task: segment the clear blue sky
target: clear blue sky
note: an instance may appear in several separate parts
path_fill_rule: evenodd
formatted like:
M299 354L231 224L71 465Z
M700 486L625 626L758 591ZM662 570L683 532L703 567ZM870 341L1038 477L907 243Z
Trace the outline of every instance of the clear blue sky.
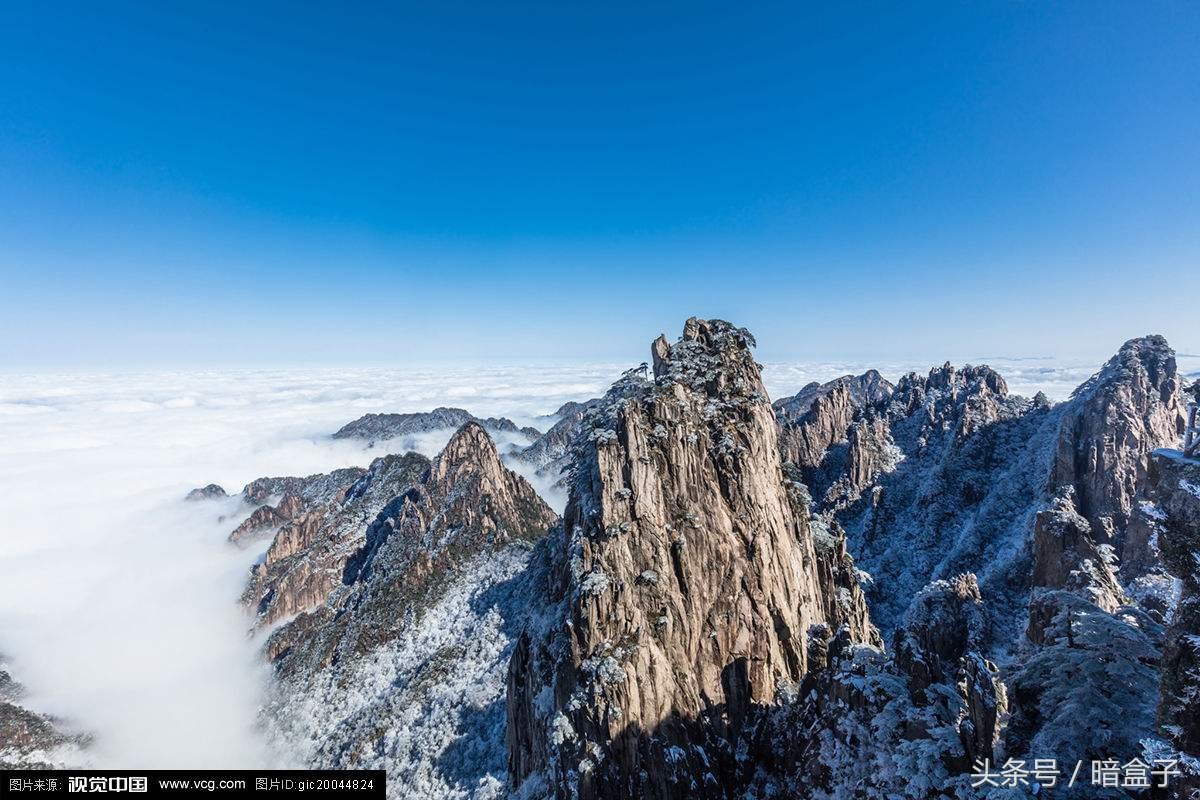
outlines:
M688 314L724 316L755 329L764 358L848 355L1105 354L1129 336L1160 329L1182 350L1200 348L1200 293L1200 6L1193 2L782 3L446 2L411 4L213 3L5 4L0 45L0 365L402 361L407 358L630 357L661 329L674 333Z

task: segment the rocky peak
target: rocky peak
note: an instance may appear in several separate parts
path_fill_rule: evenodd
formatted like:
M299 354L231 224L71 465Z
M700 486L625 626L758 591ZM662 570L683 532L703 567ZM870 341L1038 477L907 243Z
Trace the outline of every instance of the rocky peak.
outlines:
M826 396L840 387L846 390L850 402L857 408L864 408L885 403L890 397L895 387L880 375L878 371L871 369L858 376L846 375L823 384L815 382L806 385L795 395L777 400L772 405L782 423L805 416L815 401L822 397Z
M952 772L965 773L978 758L994 759L1007 706L1007 696L996 666L984 658L986 618L981 593L975 575L968 573L930 583L918 594L909 610L904 628L896 634L894 647L896 666L908 677L909 689L920 704L936 702L936 693L927 690L937 683L956 688L960 705L954 721L963 752L947 760L947 766Z
M333 598L338 605L355 609L351 616L321 634L330 649L342 638L342 652L358 656L397 635L405 618L399 611L416 607L460 562L518 539L534 540L542 535L558 518L523 478L503 466L493 440L479 423L469 421L461 427L423 473L383 506L366 528L359 550L346 560L342 576L346 596ZM351 633L346 637L340 631L343 623Z
M1174 353L1162 336L1153 335L1127 341L1096 375L1076 390L1068 404L1059 429L1054 462L1048 483L1052 490L1073 485L1077 510L1091 524L1096 541L1114 545L1121 552L1139 486L1145 483L1149 454L1154 448L1176 446L1184 424L1178 376Z
M481 424L472 421L462 425L434 460L431 469L430 479L434 481L447 481L464 469L473 469L492 477L500 475L503 469L496 446Z
M972 649L980 649L984 644L982 597L975 575L966 573L947 580L935 581L920 591L908 610L903 628L897 631L895 651L908 654L908 661L921 661L924 668L936 674L944 672L947 665L954 664Z
M412 531L422 531L425 539L431 541L444 534L452 534L459 543L468 537L489 537L501 541L527 533L544 531L558 518L526 481L502 465L495 443L479 423L469 421L459 429L431 464L427 474L404 496L405 507L399 510L396 517L400 526L408 525Z
M556 796L730 797L744 777L738 755L762 709L772 704L779 689L797 683L806 672L805 636L811 624L843 627L857 641L873 637L856 580L839 587L822 578L809 524L806 493L782 475L776 422L751 351L751 334L724 321L691 318L675 344L660 336L652 345L653 382L633 369L586 418L579 435L569 502L557 543L550 548L552 605L544 627L524 634L511 661L509 701L510 779L517 784L537 774Z
M890 413L893 418L913 415L920 411L924 416L926 437L939 431L952 430L957 439L966 438L976 431L1013 414L1007 384L1001 376L986 365L974 366L968 365L958 370L947 361L942 367L931 369L925 378L912 373L901 379L892 397Z
M795 465L803 471L814 469L819 466L830 446L845 438L847 430L860 409L847 383L840 380L823 393L813 396L807 403L806 410L799 416L783 422L780 433L781 453L785 461Z

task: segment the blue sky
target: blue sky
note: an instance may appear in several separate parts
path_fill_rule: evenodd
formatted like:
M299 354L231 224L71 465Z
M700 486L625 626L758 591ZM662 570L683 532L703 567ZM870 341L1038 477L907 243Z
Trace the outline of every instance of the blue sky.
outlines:
M687 315L724 316L755 330L762 358L1108 354L1129 336L1160 330L1182 351L1200 349L1200 144L1200 5L1179 3L523 3L325 4L216 3L6 4L0 48L0 366L404 362L409 359L638 358L657 331L676 332Z

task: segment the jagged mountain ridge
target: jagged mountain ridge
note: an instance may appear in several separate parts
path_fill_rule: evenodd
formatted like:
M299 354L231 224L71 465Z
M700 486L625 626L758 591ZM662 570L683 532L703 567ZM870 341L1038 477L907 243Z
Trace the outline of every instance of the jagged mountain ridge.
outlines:
M332 435L335 439L358 438L372 443L404 436L448 429L457 429L469 422L476 422L489 431L505 433L520 433L531 439L542 437L542 432L532 427L521 427L508 418L500 417L479 418L464 409L451 407L438 407L429 412L401 413L369 413L345 425Z
M1102 533L1096 541L1122 550L1134 510L1135 487L1144 482L1147 456L1152 447L1172 445L1180 429L1179 383L1170 349L1160 336L1132 340L1068 401L1052 406L1040 396L1030 400L1010 394L1003 378L985 366L957 369L947 364L922 377L911 373L900 380L890 397L861 408L817 401L801 418L782 421L785 443L821 430L824 440L835 440L818 456L792 465L809 483L821 509L835 515L848 531L852 553L875 580L870 595L874 618L889 630L904 613L912 592L931 580L975 571L986 595L992 585L1022 605L1029 586L1029 546L1038 513L1048 508L1060 487L1078 487L1074 502Z

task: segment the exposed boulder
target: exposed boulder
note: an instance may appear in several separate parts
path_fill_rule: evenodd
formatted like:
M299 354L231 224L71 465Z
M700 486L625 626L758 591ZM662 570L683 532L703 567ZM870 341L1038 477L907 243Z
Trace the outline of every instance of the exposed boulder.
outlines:
M511 783L555 797L733 797L745 785L751 765L742 758L765 708L774 704L779 691L800 681L807 670L806 631L818 622L845 630L852 641L875 641L856 581L842 578L843 586L826 585L844 566L821 568L809 526L807 493L782 475L776 423L751 352L751 335L725 322L690 319L675 345L661 337L652 344L653 380L632 369L582 421L565 519L548 546L550 595L542 623L523 634L511 661L508 706Z

